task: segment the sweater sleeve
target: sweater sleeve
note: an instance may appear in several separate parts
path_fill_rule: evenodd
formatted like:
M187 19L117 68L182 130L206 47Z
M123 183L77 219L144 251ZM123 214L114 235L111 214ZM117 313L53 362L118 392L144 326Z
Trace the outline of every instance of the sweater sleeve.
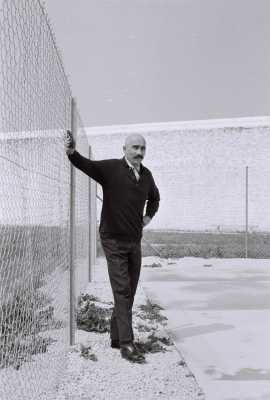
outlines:
M151 187L149 191L148 198L145 215L149 216L152 220L153 217L156 213L158 211L160 199L160 195L159 190L156 185L152 175L151 173L151 180L152 182Z
M106 177L105 167L106 165L106 160L102 160L98 161L94 160L91 160L83 156L78 152L76 150L72 153L74 154L69 154L68 157L72 164L97 182L102 185L105 183Z

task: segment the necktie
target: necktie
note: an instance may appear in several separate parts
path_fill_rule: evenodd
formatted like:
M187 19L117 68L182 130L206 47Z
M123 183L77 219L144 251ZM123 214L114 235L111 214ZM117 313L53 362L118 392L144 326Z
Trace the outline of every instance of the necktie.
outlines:
M137 180L138 181L140 177L140 176L135 167L129 167L132 169L135 176Z

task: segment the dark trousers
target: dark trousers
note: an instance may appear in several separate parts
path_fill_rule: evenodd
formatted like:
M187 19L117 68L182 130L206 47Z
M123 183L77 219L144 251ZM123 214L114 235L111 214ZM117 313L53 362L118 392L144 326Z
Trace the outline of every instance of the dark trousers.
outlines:
M106 257L108 268L109 277L112 289L114 300L114 307L111 318L110 325L110 334L111 340L119 340L120 344L128 343L134 340L134 336L132 326L132 308L141 270L141 242L130 242L120 241L117 239L101 238L101 243Z

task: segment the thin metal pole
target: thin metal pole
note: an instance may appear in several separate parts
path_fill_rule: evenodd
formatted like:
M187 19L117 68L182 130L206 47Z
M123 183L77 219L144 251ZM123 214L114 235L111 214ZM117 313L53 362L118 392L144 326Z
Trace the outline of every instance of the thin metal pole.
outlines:
M92 264L94 265L96 264L97 248L97 203L96 199L97 191L97 182L95 181L93 181L93 193L92 197L93 213L92 223L93 229L93 238L92 242L93 246L93 253Z
M246 166L246 222L245 239L245 257L248 258L248 166Z
M92 265L93 255L93 248L92 241L93 243L92 225L93 221L92 214L92 185L91 178L89 178L89 267L88 278L89 282L91 282L93 277ZM91 159L92 155L91 145L90 147L89 145L89 159Z
M74 345L75 341L75 170L74 166L70 162L70 272L69 276L70 300L70 328L69 333L70 345ZM72 98L71 103L71 132L75 140L76 134L76 106L74 98Z
M90 178L89 183L90 181L89 188L89 197L90 201L89 201L90 223L90 237L89 246L90 250L89 271L89 281L92 282L94 278L94 267L96 263L96 248L97 244L96 235L96 229L97 225L96 216L96 194L97 190L96 189L97 185L96 181ZM90 145L89 148L89 158L93 160L92 150Z

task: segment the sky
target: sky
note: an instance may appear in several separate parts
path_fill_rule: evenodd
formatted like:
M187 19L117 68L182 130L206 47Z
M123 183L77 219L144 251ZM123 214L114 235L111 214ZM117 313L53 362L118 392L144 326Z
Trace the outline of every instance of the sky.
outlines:
M46 0L45 5L50 18L63 59L65 68L85 126L90 126L220 118L227 118L269 115L270 93L270 57L269 46L270 26L269 22L270 4L269 0L92 0Z

